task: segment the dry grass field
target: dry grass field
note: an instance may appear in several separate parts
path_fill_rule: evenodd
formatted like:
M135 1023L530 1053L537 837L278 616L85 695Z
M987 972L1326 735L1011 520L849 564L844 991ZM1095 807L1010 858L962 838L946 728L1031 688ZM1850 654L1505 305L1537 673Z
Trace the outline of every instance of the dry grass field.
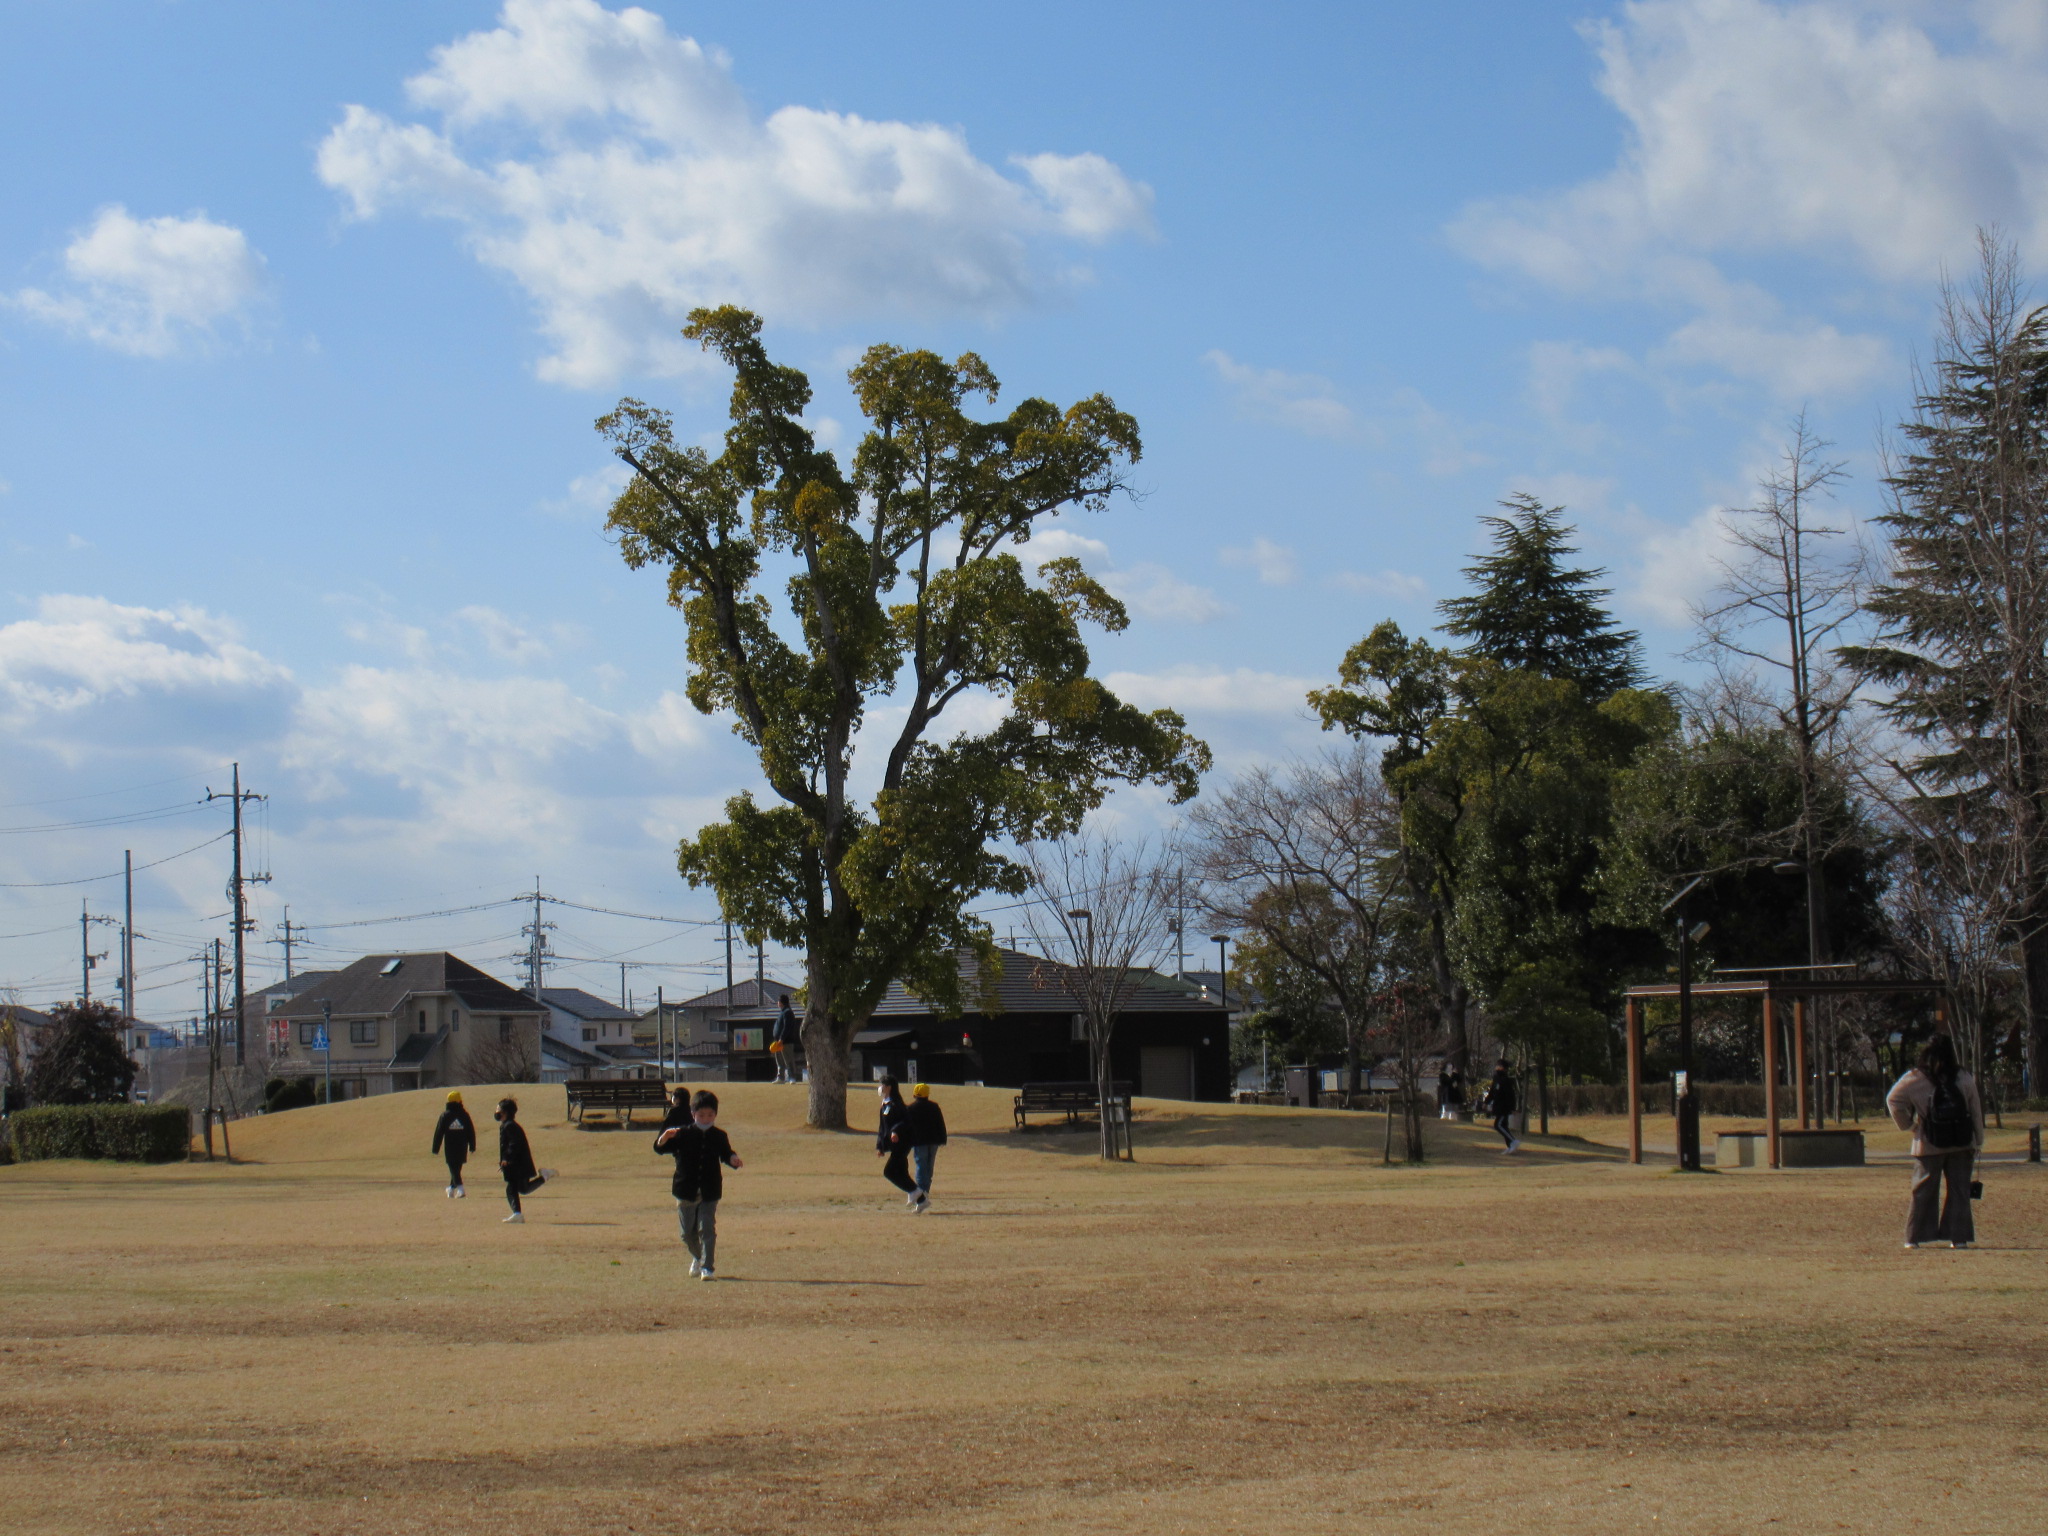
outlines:
M520 1089L538 1157L565 1177L528 1201L529 1225L509 1226L487 1161L465 1202L446 1201L427 1145L439 1095L405 1095L236 1125L236 1162L150 1168L66 1163L0 1168L0 1527L45 1536L67 1533L759 1533L1574 1532L1941 1531L1943 1536L2048 1530L2048 1185L2039 1166L1988 1166L1979 1251L1901 1251L1903 1168L1686 1176L1623 1164L1613 1146L1559 1135L1506 1160L1483 1128L1431 1125L1430 1167L1382 1169L1377 1116L1146 1104L1135 1166L1099 1167L1089 1133L1011 1133L1004 1092L943 1090L956 1139L940 1158L936 1210L914 1219L879 1179L869 1139L803 1131L799 1090L757 1084L725 1090L725 1122L748 1166L727 1178L718 1284L686 1281L666 1179L647 1134L565 1127L559 1088ZM1566 1128L1613 1139L1608 1121Z

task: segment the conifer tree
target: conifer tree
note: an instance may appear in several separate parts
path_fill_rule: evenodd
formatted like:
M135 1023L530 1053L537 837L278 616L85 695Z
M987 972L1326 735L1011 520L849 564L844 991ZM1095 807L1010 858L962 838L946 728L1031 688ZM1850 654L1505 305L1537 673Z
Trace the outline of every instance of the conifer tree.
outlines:
M1519 492L1500 503L1508 515L1483 518L1494 537L1494 550L1464 569L1475 591L1439 603L1446 632L1467 641L1469 651L1507 668L1574 682L1593 703L1642 681L1638 635L1616 627L1602 603L1612 591L1591 585L1605 572L1567 567L1563 561L1577 551L1565 541L1571 530L1561 522L1562 508L1545 508L1535 496Z

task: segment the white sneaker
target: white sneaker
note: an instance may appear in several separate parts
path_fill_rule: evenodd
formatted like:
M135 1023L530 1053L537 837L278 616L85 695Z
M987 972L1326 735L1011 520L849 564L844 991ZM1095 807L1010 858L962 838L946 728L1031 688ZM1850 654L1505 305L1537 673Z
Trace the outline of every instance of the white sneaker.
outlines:
M715 1280L716 1276L714 1271L710 1266L706 1266L701 1269L699 1277L702 1281L709 1282Z
M514 1212L503 1219L505 1224L524 1224L523 1212Z
M693 1256L690 1260L688 1268L688 1274L693 1278L699 1276L701 1269L701 1262L698 1258Z
M445 1188L445 1197L451 1199L455 1198L456 1191L454 1185L450 1185Z
M466 1199L466 1186L456 1186L453 1191L454 1198L459 1199Z
M1918 1242L1908 1241L1903 1244L1903 1248L1907 1250L1916 1250L1921 1246Z
M547 1168L543 1168L538 1170L539 1177L546 1181L553 1181L559 1177L559 1170Z
M1959 1250L1970 1249L1973 1245L1972 1241L1958 1241L1951 1244L1952 1249Z
M930 1197L922 1194L913 1209L913 1215L923 1215L929 1211L931 1204Z
M918 1205L919 1195L916 1190L912 1190L906 1197L906 1207L914 1209Z

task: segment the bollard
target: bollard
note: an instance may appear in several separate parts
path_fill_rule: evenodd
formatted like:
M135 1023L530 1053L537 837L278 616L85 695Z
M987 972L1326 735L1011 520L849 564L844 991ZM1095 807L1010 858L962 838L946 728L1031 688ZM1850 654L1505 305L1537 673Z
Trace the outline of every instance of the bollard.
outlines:
M2029 1127L2028 1162L2039 1164L2042 1160L2042 1127L2037 1123Z

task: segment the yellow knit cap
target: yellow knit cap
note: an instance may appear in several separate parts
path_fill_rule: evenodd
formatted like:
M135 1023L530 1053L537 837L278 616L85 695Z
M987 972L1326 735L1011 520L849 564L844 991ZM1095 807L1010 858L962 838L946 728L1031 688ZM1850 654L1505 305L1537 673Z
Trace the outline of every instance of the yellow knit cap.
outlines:
M458 1104L462 1103L462 1096L459 1090L451 1090L446 1097L446 1102L450 1104Z
M929 1097L929 1091L928 1086L921 1082L914 1085L912 1092L914 1097L922 1099Z

